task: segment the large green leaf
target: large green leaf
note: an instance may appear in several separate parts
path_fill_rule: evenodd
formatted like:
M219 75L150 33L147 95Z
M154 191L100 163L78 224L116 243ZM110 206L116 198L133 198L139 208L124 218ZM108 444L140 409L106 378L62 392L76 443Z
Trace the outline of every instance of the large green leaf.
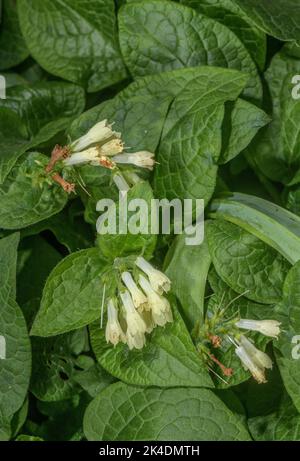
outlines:
M13 0L3 0L3 5L0 4L0 9L2 6L2 13L0 33L0 70L8 69L17 65L27 58L29 54L26 44L20 29L16 7L16 2Z
M253 99L259 99L262 95L261 85L255 64L245 47L236 36L226 27L216 21L198 13L187 7L170 2L157 0L152 2L134 3L124 6L119 14L120 42L123 55L130 72L135 76L141 76L184 67L194 67L204 65L217 66L236 69L248 73L250 78L244 94Z
M211 387L212 383L209 376L205 365L200 359L198 355L187 330L181 318L174 307L173 312L175 316L174 322L169 324L164 328L156 328L152 334L148 337L146 346L141 350L137 350L129 351L127 345L120 344L114 348L110 345L106 343L105 335L103 329L101 330L98 321L90 326L90 334L92 347L98 361L109 373L127 383L145 386L159 386L163 387L182 386L202 386Z
M258 238L235 224L218 219L207 223L206 232L209 249L215 269L220 277L235 291L240 294L245 293L245 297L257 302L269 304L275 303L281 301L283 284L287 273L290 267L289 263L275 250Z
M264 0L236 0L237 5L241 8L253 23L268 34L284 41L296 40L300 41L300 6L298 0L278 0L274 1Z
M70 331L79 328L88 324L100 317L102 295L103 285L101 281L101 276L106 268L107 263L100 254L100 250L96 248L92 248L74 253L68 256L56 266L49 276L45 285L40 309L38 313L32 328L31 334L38 336L52 336Z
M87 439L96 441L105 440L123 440L135 441L144 440L185 441L250 440L247 429L239 420L212 391L203 389L188 389L184 388L170 389L149 388L143 389L121 383L117 383L108 387L93 400L88 407L84 419L84 432Z
M25 321L19 306L15 303L16 285L16 272L17 248L19 241L19 234L14 234L6 238L0 239L0 335L4 337L5 343L5 358L0 358L0 385L1 389L0 398L0 426L2 426L2 431L0 428L0 438L5 439L10 436L8 426L13 416L19 409L22 405L25 399L29 384L31 365L31 356L30 343Z
M80 114L83 111L85 103L85 98L83 90L79 87L71 84L52 82L50 83L41 83L30 86L17 86L7 90L7 99L1 100L0 105L1 146L0 169L0 182L1 184L21 154L52 139L57 134L64 131L70 124L73 117Z
M299 392L300 384L300 367L299 358L298 360L291 358L281 357L277 357L277 363L286 389L299 413L300 413L300 396Z
M292 265L300 259L300 218L292 213L268 201L255 196L239 193L229 193L218 199L213 200L210 209L210 216L224 219L238 225L256 236L283 255Z
M75 2L71 0L18 0L18 7L21 29L31 53L40 65L49 72L57 76L86 87L88 91L94 92L118 82L126 77L126 71L120 53L118 44L114 0L93 0L87 4L85 0L79 0Z
M286 184L291 183L299 183L299 177L296 173L300 168L300 131L299 124L294 122L300 117L300 100L292 98L292 91L294 87L292 80L293 76L300 73L300 60L289 57L284 51L280 51L273 59L269 68L265 74L272 98L273 110L271 124L261 131L255 140L250 146L248 152L249 159L251 163L270 179L282 182Z
M200 13L202 13L222 23L234 32L244 44L261 69L263 69L265 64L267 43L265 33L252 24L247 15L238 6L234 0L180 0L180 2L195 9Z
M0 188L0 201L1 205L0 214L0 227L4 229L19 229L33 224L49 217L59 212L65 205L68 199L68 195L60 186L53 182L50 186L43 178L45 168L49 160L45 155L37 153L31 153L13 168Z
M236 71L210 67L202 67L197 72L197 76L185 86L175 99L172 104L165 122L158 154L158 164L155 169L154 188L157 196L171 200L175 198L186 199L201 198L208 202L214 191L217 172L217 163L221 152L222 140L222 125L224 114L224 102L231 100L235 100L244 87L247 77Z

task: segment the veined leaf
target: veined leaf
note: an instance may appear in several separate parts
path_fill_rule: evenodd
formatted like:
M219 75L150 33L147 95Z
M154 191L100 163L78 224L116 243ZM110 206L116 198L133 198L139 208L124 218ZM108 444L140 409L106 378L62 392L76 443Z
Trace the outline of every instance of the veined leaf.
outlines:
M224 219L238 225L259 238L282 254L291 264L295 264L300 258L300 218L292 213L266 200L257 197L239 193L231 193L221 198L213 200L210 207L210 216Z
M93 0L87 5L85 0L79 0L75 2L71 0L19 0L18 9L21 28L30 52L40 65L49 72L62 78L86 87L89 92L94 92L118 82L126 77L126 71L120 53L118 44L114 0Z
M157 0L152 2L136 3L129 4L122 8L119 14L120 42L123 55L127 65L133 76L141 76L184 67L193 67L207 65L236 69L249 74L250 78L244 94L255 100L259 100L262 95L261 84L255 64L247 50L234 33L224 26L216 21L198 13L187 7L170 2Z
M98 248L92 248L73 253L60 262L53 270L49 276L45 285L40 309L38 313L32 328L31 334L37 336L52 336L70 331L85 326L100 317L103 285L101 281L101 276L107 266L107 261L103 259Z
M247 429L241 422L212 391L203 389L182 388L172 389L147 388L145 389L127 385L123 383L117 383L110 386L100 393L90 404L85 414L84 421L84 431L87 439L96 441L105 440L128 440L132 441L147 440L174 440L178 441L209 440L249 440L249 435Z
M90 326L90 334L92 347L98 361L109 373L127 383L144 386L156 386L167 387L186 386L211 387L212 383L205 365L200 359L198 355L187 330L175 307L174 306L173 312L175 319L173 323L169 323L165 328L157 327L148 339L146 345L143 349L130 351L126 345L120 344L114 348L106 342L104 331L100 329L98 321Z
M235 224L218 219L207 223L206 230L207 239L210 253L214 266L219 276L235 291L240 294L245 294L245 297L257 302L268 304L279 302L282 296L282 289L285 278L290 266L284 257L257 237Z

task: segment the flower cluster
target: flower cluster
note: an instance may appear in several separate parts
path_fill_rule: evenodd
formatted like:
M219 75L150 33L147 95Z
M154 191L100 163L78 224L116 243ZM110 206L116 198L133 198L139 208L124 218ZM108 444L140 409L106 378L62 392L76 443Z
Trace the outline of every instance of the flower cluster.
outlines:
M280 333L280 322L273 320L256 320L239 318L235 317L228 319L224 317L225 309L218 310L214 313L208 311L206 319L203 326L199 328L198 335L201 341L198 345L198 350L205 354L208 362L212 362L218 365L225 376L231 376L235 370L225 367L211 351L207 344L216 349L222 349L224 343L234 346L236 355L240 360L245 370L249 371L258 383L263 383L267 382L265 373L266 369L272 369L272 361L268 355L256 347L253 341L246 336L248 332L242 333L241 330L254 331L268 337L277 339Z
M171 283L167 276L160 271L156 269L142 257L138 257L135 261L133 271L131 272L126 270L121 273L121 286L117 295L108 299L107 310L106 340L115 346L120 342L126 343L130 349L141 349L145 344L146 339L144 334L149 333L157 326L165 326L167 322L172 322L173 318L170 303L163 295L169 291L171 287Z
M124 153L124 144L121 138L121 133L112 130L112 125L108 124L107 120L103 120L95 125L83 136L73 142L69 147L70 154L64 161L65 166L71 166L85 163L89 163L93 165L100 165L114 170L118 164L128 164L147 169L152 170L155 163L153 153L146 151L142 151L134 153Z

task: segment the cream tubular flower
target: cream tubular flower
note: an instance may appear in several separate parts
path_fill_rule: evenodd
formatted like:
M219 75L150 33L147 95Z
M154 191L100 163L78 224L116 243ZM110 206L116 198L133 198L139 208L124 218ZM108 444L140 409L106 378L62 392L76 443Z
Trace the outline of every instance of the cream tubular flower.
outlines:
M152 316L152 318L155 324L161 326L165 326L166 323L173 321L173 317L170 305L167 299L157 293L152 287L148 280L144 276L140 275L139 279L139 283L141 287L147 296L148 302Z
M260 320L240 319L236 324L237 327L243 329L249 330L256 331L266 336L271 337L278 339L278 337L280 333L280 327L281 323L275 320Z
M124 292L120 294L123 304L125 314L125 318L127 325L126 339L129 347L134 347L138 349L142 348L145 343L145 337L144 335L147 329L145 322L135 308L131 297L129 291L125 290Z
M107 157L111 156L115 156L115 155L120 153L123 152L124 147L124 143L119 139L113 139L103 144L100 148L100 155Z
M98 159L99 157L99 148L97 147L91 147L91 148L84 150L80 152L75 152L69 157L64 160L64 164L67 166L71 166L85 163L92 162Z
M121 276L123 282L130 293L135 307L140 311L147 310L147 299L146 297L136 284L132 276L129 272L123 272Z
M255 363L253 359L249 356L247 352L243 346L238 346L235 350L236 355L238 356L242 363L245 368L245 369L249 370L252 375L254 378L259 384L267 382L265 377L264 368L262 368Z
M120 138L121 134L113 131L112 126L107 123L107 120L104 120L94 125L84 136L79 138L72 143L70 147L73 152L77 151L81 151L94 144L101 143L106 141L112 137Z
M255 347L255 345L244 336L241 336L240 342L242 347L246 350L247 353L258 366L262 368L272 369L273 365L272 361L268 355L262 351L261 351Z
M118 311L115 306L113 300L110 299L108 303L107 313L108 317L108 319L106 327L105 335L107 343L109 342L116 346L120 341L124 342L125 340L125 335L120 325L118 318Z
M142 257L138 257L135 263L148 277L151 285L154 290L160 294L164 292L168 292L171 287L171 282L167 276L163 273L161 271L157 270L149 263Z
M153 153L146 151L138 151L140 152L132 153L125 153L121 155L114 157L114 161L117 163L122 164L131 164L141 168L145 168L150 170L151 172L153 169L155 164L154 155Z

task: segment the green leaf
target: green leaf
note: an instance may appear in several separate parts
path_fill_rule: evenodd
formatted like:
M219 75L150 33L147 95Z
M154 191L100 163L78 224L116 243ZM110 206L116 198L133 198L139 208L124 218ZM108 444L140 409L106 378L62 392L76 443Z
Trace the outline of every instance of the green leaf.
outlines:
M88 407L84 419L84 432L87 439L96 441L105 440L128 440L132 441L149 440L185 441L250 440L249 434L245 427L233 413L210 390L178 388L177 389L141 388L130 386L123 383L117 383L108 387L93 400Z
M32 338L33 363L30 390L39 400L51 402L70 398L74 395L78 393L80 389L79 385L74 378L76 371L75 352L72 346L73 337L77 335L82 336L84 333L80 330L64 335L59 336L52 338Z
M0 170L0 184L1 184L13 166L17 158L26 151L28 143L27 131L25 125L17 114L12 110L8 108L0 108L0 147L1 151Z
M183 312L183 316L191 330L203 317L204 311L204 301L207 276L211 261L206 240L201 245L193 246L187 245L185 240L187 236L183 234L177 236L167 254L164 265L164 271L170 279L172 283L172 291L176 296L180 302Z
M300 288L299 284L300 272L300 262L297 262L291 269L288 274L285 281L283 289L283 304L284 308L287 313L289 320L290 325L295 332L300 331Z
M295 408L291 400L286 395L282 400L279 410L267 416L261 416L254 418L250 418L248 421L249 428L254 440L261 441L298 441L300 437L300 415Z
M248 15L244 13L242 9L238 7L234 0L180 0L180 2L195 9L200 13L202 13L220 22L229 28L241 40L261 69L263 69L265 64L267 44L265 33L259 29L249 21Z
M115 378L108 373L97 363L87 369L79 372L75 374L74 379L91 397L95 397L105 388L114 382Z
M300 258L300 218L292 213L266 200L250 195L238 193L225 194L222 198L214 199L210 207L210 216L216 218L221 218L238 225L263 241L283 255L291 264L295 264Z
M1 203L0 218L0 227L4 229L19 229L34 224L51 216L59 212L66 204L68 199L68 195L60 186L55 183L51 184L45 181L44 172L49 160L48 157L38 153L30 153L24 159L22 163L18 164L13 168L0 188L0 199Z
M246 80L246 76L236 71L209 67L203 67L198 70L194 80L189 81L173 102L170 108L164 127L158 154L158 164L155 169L154 188L157 196L171 200L175 198L184 199L202 198L207 203L211 197L215 187L217 171L217 163L221 152L222 134L222 125L224 114L224 102L236 99L244 87Z
M0 326L0 335L4 337L5 343L5 358L0 358L0 385L1 389L0 400L0 419L2 428L0 438L6 439L10 432L8 427L13 416L19 409L22 405L25 399L29 384L31 365L31 356L30 343L25 321L21 311L14 299L16 290L16 271L17 249L19 241L19 234L14 234L0 240Z
M118 43L114 0L94 0L87 6L85 0L77 0L75 4L72 0L18 0L18 9L21 28L31 54L42 67L50 73L62 78L86 87L89 92L94 92L118 82L126 77L126 71L120 53Z
M130 351L126 345L120 344L114 348L110 345L106 343L104 331L100 329L99 323L95 323L90 326L90 334L92 347L98 361L109 373L127 383L144 386L159 386L163 387L184 386L202 386L211 387L212 383L209 376L204 363L200 359L198 355L187 330L181 318L174 307L173 312L175 319L173 323L169 323L165 328L156 328L149 338L148 336L146 346L141 350Z
M207 240L211 257L215 268L218 274L233 290L251 300L262 303L269 304L275 303L281 301L284 280L290 267L289 263L275 250L258 238L237 225L218 219L208 223L206 229Z
M15 440L15 441L26 442L40 442L45 441L42 438L25 434L20 434Z
M25 152L50 140L59 133L64 131L70 124L73 117L80 114L83 111L85 103L85 98L83 90L79 87L71 84L54 82L48 83L41 83L30 86L17 86L7 90L7 99L0 101L1 150L0 167L0 184L1 184L16 162L19 157Z
M127 65L133 76L141 76L184 67L193 67L209 65L239 70L249 74L250 78L244 94L248 97L258 101L262 95L262 88L255 64L248 52L238 38L226 27L216 21L198 13L187 7L169 2L156 0L143 3L132 3L122 8L119 14L120 42L123 55Z
M99 248L92 248L74 253L68 256L54 268L47 280L44 290L40 308L32 328L31 334L37 336L52 336L70 331L79 328L88 324L100 317L102 294L103 286L101 280L101 276L106 269L107 263L101 256Z
M31 137L36 136L41 129L47 124L54 121L58 121L63 118L78 116L83 111L85 104L85 100L84 91L78 86L63 82L48 82L44 83L38 83L31 86L19 86L8 89L7 94L7 99L1 101L1 107L6 107L12 109L19 115L22 120L26 120L26 124L28 132ZM62 129L66 129L63 125Z
M268 84L272 99L273 110L272 117L272 123L260 132L258 136L248 149L247 155L256 168L272 180L281 182L285 184L290 184L299 183L299 175L296 174L300 168L300 131L299 124L294 122L300 117L300 100L292 98L292 92L295 85L292 82L293 76L300 73L300 61L290 57L282 51L273 58L270 66L265 75Z
M271 2L268 0L236 0L237 4L254 24L269 35L273 36L280 40L287 41L300 40L300 6L297 0L276 0L275 2Z
M229 137L227 141L223 146L219 162L221 164L226 163L231 160L247 147L260 129L270 122L270 119L265 112L253 105L239 98L233 106L231 111L228 115L228 119L224 118L227 125L223 126L223 144L224 142L224 134Z
M156 245L156 235L151 233L151 219L155 219L151 214L151 202L154 198L152 189L148 182L139 182L129 190L125 197L120 199L116 207L115 203L106 211L107 217L98 230L98 243L102 253L109 259L114 259L132 253L142 253L150 257ZM128 229L127 233L121 234L119 228L122 224L119 215L120 209L128 206L129 202L133 203L134 199L138 201L143 200L148 209L141 208L139 204L136 211L128 211L127 219L123 224L128 225ZM110 219L116 219L116 234L104 233ZM146 230L136 234L131 233L130 229L130 225L134 225L138 232L141 228ZM149 222L144 221L144 212L146 213ZM142 220L139 217L141 214Z
M277 357L277 362L286 390L290 396L295 406L300 414L300 397L299 393L300 381L300 366L299 360L293 359L294 358Z
M38 306L42 295L42 291L47 277L52 269L58 264L62 257L58 251L40 236L33 236L22 241L19 249L18 260L17 300L21 307L28 326L31 326L34 317L36 313L35 307Z
M29 53L20 29L16 7L16 2L13 0L3 0L3 6L1 5L2 9L2 13L0 35L0 70L4 70L18 65L28 57Z

